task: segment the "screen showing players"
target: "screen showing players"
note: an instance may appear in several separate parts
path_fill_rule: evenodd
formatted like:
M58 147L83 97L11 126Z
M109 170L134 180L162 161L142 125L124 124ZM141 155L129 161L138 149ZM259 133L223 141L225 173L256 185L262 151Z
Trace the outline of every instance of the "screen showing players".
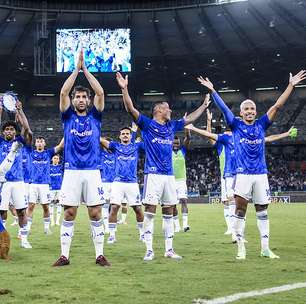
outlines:
M56 29L56 44L57 72L71 72L75 69L80 49L83 48L84 54L84 58L87 69L91 72L114 72L118 71L127 72L131 72L131 50L130 29L126 28L120 28L116 29Z

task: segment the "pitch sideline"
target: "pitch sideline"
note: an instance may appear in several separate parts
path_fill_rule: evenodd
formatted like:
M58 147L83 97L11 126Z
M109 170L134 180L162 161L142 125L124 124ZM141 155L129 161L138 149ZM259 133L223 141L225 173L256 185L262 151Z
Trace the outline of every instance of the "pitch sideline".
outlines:
M238 293L223 297L221 297L209 300L201 299L197 299L193 300L192 304L223 304L233 302L238 300L257 296L261 296L271 294L287 291L302 288L306 288L306 282L301 282L299 283L289 284L265 289L249 291L250 292Z

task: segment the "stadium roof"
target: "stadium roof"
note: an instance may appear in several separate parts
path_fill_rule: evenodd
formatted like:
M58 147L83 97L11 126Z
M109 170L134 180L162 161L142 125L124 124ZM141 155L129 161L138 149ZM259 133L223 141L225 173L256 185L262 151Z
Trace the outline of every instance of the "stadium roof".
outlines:
M43 16L46 16L48 30L52 35L56 28L107 27L131 27L132 33L133 72L131 76L135 92L139 94L153 90L171 95L176 92L200 90L195 78L199 74L207 75L216 82L219 88L225 87L240 90L246 93L251 88L267 86L278 86L287 81L288 74L306 66L306 0L260 0L238 1L222 0L200 1L102 1L18 1L0 0L0 31L1 43L0 52L1 76L0 85L1 90L9 89L12 83L16 89L29 92L37 90L38 85L41 91L57 90L65 76L50 77L43 81L38 77L33 77L34 32L42 23ZM100 75L110 93L118 91L112 75Z

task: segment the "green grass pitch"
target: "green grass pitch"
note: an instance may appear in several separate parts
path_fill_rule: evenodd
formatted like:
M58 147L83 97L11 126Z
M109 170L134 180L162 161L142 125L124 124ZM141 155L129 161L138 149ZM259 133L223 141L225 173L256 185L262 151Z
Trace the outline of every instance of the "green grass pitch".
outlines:
M60 252L59 227L53 228L53 235L43 235L42 212L40 208L36 208L32 233L29 239L33 246L32 250L19 249L19 242L16 238L16 227L10 227L11 219L7 222L12 239L11 262L0 261L0 288L7 289L9 293L0 295L0 303L29 303L33 304L54 303L67 303L71 304L86 303L129 303L138 304L165 303L190 303L197 298L211 299L239 292L244 292L287 284L306 281L306 244L305 240L306 226L306 204L270 205L269 211L271 235L270 246L281 258L280 260L270 260L259 257L260 243L253 206L249 206L246 229L247 249L247 259L243 261L235 261L236 246L230 243L230 237L223 235L225 228L223 216L223 207L219 205L190 205L190 220L191 231L187 233L181 232L175 235L174 246L177 253L183 256L183 260L178 262L164 258L164 243L161 228L161 218L160 213L156 216L154 241L155 259L151 262L144 262L145 245L139 242L133 211L129 210L128 225L120 225L117 234L117 243L113 245L105 244L105 254L113 266L106 269L95 265L94 249L90 236L90 230L85 206L80 208L75 228L75 233L71 249L71 265L60 268L54 268L50 266L58 257ZM272 295L247 299L235 302L240 304L245 303L306 303L306 288Z

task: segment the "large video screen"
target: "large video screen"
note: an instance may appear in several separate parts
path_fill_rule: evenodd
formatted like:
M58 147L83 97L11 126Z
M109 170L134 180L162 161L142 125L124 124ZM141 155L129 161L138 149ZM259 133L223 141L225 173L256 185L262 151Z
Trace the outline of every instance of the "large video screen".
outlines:
M71 72L75 69L80 49L83 48L84 52L84 58L87 69L91 72L114 72L118 71L127 72L131 72L131 50L130 29L126 28L120 28L116 29L56 29L56 46L57 72Z

